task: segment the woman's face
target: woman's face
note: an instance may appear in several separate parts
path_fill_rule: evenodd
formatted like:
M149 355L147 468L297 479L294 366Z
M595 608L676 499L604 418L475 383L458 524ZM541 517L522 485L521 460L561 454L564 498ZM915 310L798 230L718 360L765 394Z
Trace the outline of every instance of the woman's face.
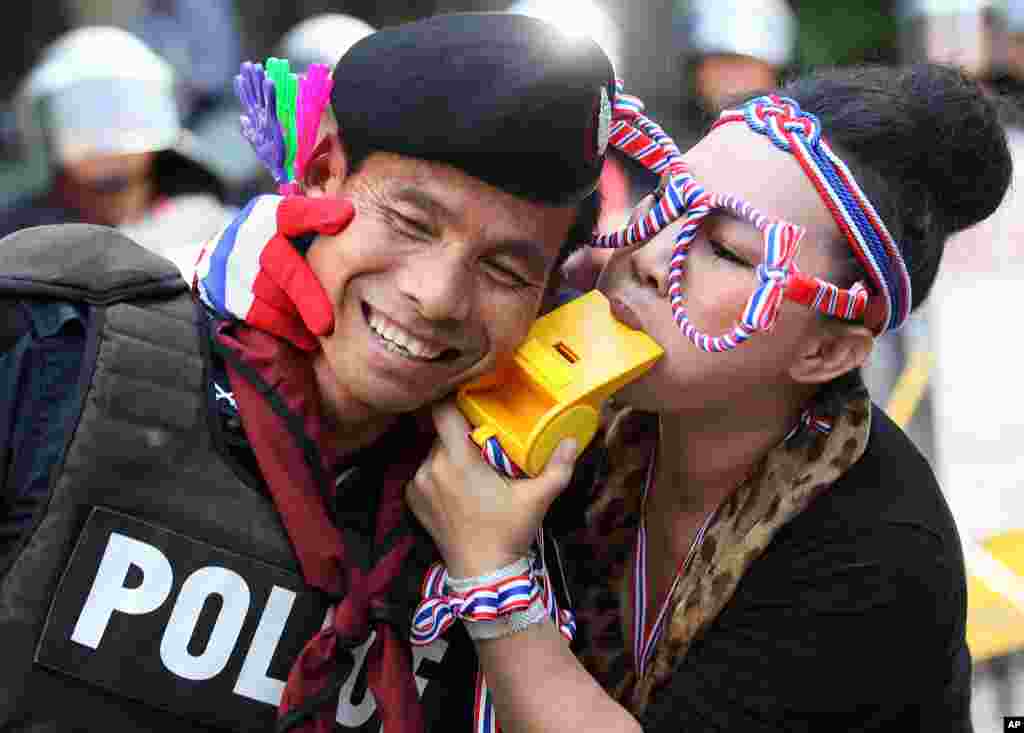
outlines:
M665 350L665 355L648 374L619 392L619 400L643 409L669 412L693 408L728 409L735 399L751 394L751 390L778 389L793 385L793 367L813 348L814 338L825 325L810 309L784 300L773 332L755 334L749 341L726 353L706 353L690 343L674 322L667 291L669 264L681 221L674 222L646 244L616 252L604 270L596 286L627 313L622 319L650 334ZM737 123L714 130L683 156L696 179L709 192L736 195L767 215L803 226L806 230L795 262L807 274L833 280L838 273L837 242L842 240L838 227L793 156L774 147L769 140ZM732 329L756 285L755 268L763 259L763 235L750 224L720 211L707 216L692 244L682 283L688 317L699 330L714 337Z

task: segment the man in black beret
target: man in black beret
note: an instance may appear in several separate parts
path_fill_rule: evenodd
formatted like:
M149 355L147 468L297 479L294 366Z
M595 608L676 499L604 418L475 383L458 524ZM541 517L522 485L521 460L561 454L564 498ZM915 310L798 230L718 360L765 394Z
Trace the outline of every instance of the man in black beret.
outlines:
M304 197L254 201L217 239L239 244L231 251L215 249L203 266L202 299L192 296L173 266L108 229L81 225L36 228L11 235L0 248L0 386L0 461L5 509L0 531L0 645L4 650L0 720L5 729L270 730L427 730L493 729L493 713L481 705L473 647L459 624L429 646L409 647L409 626L423 576L437 552L404 510L404 488L432 445L433 427L421 408L496 365L520 343L552 289L553 274L573 243L587 239L596 217L593 195L604 159L614 86L610 62L592 41L571 41L538 19L506 14L446 15L375 33L352 47L334 69L331 103L315 154L303 172ZM328 301L308 344L254 316L314 290ZM241 296L217 285L228 271L270 274ZM247 250L253 238L276 245Z

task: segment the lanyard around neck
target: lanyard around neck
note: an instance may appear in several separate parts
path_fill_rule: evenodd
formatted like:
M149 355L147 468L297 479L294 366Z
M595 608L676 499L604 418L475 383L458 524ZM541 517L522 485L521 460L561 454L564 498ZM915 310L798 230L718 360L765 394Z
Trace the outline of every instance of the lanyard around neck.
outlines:
M646 500L651 490L655 473L657 450L655 446L649 465L643 492L640 521L635 554L633 608L633 650L635 671L638 679L642 678L664 627L666 614L679 581L686 573L718 509L710 512L695 536L685 558L678 568L669 591L663 601L649 633L646 630L647 606L647 577Z

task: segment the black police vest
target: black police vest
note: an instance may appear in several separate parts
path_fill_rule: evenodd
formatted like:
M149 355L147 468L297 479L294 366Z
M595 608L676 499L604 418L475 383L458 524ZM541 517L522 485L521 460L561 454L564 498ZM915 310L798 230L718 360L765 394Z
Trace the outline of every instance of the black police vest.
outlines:
M91 314L81 376L81 409L60 465L53 467L48 500L0 576L0 728L6 731L123 730L273 730L278 704L292 661L325 621L327 602L303 582L295 556L270 497L241 481L217 444L219 433L207 408L204 320L175 266L110 229L80 224L29 229L0 241L0 300L37 297L89 303ZM429 727L469 731L475 662L471 645L462 634L413 652L417 682ZM354 668L339 694L338 730L378 731L380 726L363 665L369 642L354 651Z

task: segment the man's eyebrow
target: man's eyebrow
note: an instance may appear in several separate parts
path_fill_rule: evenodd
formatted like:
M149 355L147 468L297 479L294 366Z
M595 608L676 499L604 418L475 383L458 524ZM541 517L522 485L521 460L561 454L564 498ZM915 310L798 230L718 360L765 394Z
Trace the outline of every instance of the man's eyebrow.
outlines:
M493 253L497 255L506 255L520 258L526 261L531 270L545 274L552 263L553 259L549 257L544 247L536 241L528 239L505 239L497 242L493 248Z
M389 193L389 198L409 204L438 220L445 222L450 222L456 219L455 213L441 202L423 190L412 186L406 186Z
M545 249L539 242L529 239L501 239L492 246L492 254L518 257L526 260L529 267L539 273L546 273L551 264L551 259ZM407 203L444 222L457 221L457 215L451 209L422 189L411 186L405 186L388 194L392 199Z

